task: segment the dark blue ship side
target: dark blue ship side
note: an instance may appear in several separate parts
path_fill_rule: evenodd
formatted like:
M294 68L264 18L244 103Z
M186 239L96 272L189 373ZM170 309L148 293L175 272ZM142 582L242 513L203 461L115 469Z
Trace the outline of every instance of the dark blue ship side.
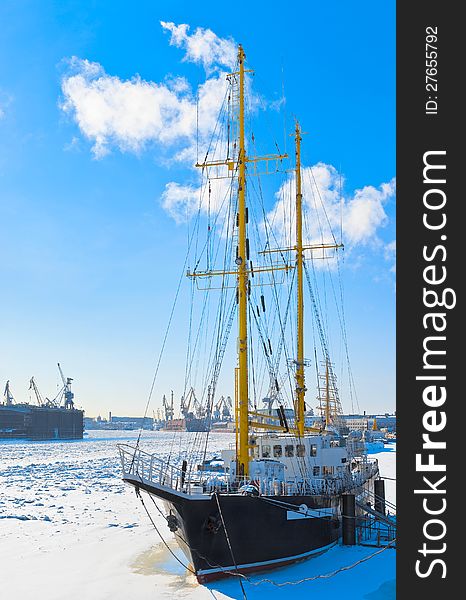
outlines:
M83 419L84 411L72 408L41 407L27 404L16 404L11 406L0 405L0 439L26 439L37 440L60 439L83 439Z
M30 380L29 390L33 391L37 400L37 405L15 402L8 380L6 384L4 394L4 401L0 406L0 439L25 439L38 440L61 439L83 439L84 411L74 408L74 395L71 390L72 378L65 377L59 363L58 364L59 372L63 382L63 386L52 400L48 398L43 399L33 376Z

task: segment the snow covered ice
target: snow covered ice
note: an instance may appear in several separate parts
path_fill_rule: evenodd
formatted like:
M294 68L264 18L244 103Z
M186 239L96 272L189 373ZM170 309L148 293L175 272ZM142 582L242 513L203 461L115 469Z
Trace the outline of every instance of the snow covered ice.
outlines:
M0 441L0 599L43 600L141 600L180 598L192 599L215 598L222 599L243 598L237 577L202 585L173 558L156 533L133 489L122 482L117 443L135 443L139 432L91 431L83 440L43 442ZM318 598L354 600L390 600L395 598L395 550L388 549L369 560L329 578L322 578L295 585L278 586L271 583L253 584L267 578L277 584L330 573L374 553L378 548L337 546L320 556L285 568L255 574L243 583L248 599ZM143 432L141 449L168 455L174 436L172 432ZM377 453L382 476L395 478L395 448ZM151 516L172 550L186 563L162 517L156 510L151 510ZM233 440L233 435L214 433L210 437L212 451L227 447ZM395 481L386 480L386 499L395 503ZM187 442L191 434L182 434Z

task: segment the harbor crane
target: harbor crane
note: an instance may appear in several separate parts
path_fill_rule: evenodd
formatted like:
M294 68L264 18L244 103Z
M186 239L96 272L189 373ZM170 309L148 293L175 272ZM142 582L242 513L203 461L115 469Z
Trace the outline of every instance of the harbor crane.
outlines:
M14 402L14 398L12 393L11 392L9 384L9 380L7 380L4 392L4 397L6 406L10 406L15 403Z
M47 397L45 397L45 401L42 397L33 375L30 380L29 390L33 390L37 400L37 404L42 407L44 406L54 408L59 408L59 402L57 402L57 398L51 400Z
M191 387L185 400L182 396L181 403L181 411L182 415L186 418L194 416L197 418L205 418L206 414L206 410L196 396L193 387ZM189 411L192 405L193 410Z
M215 419L222 419L227 420L231 418L232 406L232 401L230 396L227 397L221 396L219 400L215 405L213 415Z
M62 397L63 395L65 400L64 404L64 408L69 409L74 409L74 403L73 399L75 394L71 390L71 384L74 378L67 377L66 380L59 362L58 364L57 362L60 375L63 383L63 387L60 391L57 397Z
M232 417L233 408L233 404L232 400L230 396L227 396L224 401L222 414L223 418L228 419Z
M43 400L37 385L34 379L34 377L31 377L30 381L29 390L33 390L35 394L37 402L39 406L44 406L45 404Z
M184 418L188 417L188 416L190 412L191 403L194 399L194 405L196 406L198 402L193 387L191 387L187 395L186 399L182 395L181 402L181 412Z
M194 411L197 418L205 418L206 414L206 410L203 406L201 402L197 399L195 395L193 393L193 397L194 403L193 401Z
M165 420L168 421L173 419L174 414L173 395L173 390L171 393L171 401L169 404L164 394L163 399L163 406L165 413Z

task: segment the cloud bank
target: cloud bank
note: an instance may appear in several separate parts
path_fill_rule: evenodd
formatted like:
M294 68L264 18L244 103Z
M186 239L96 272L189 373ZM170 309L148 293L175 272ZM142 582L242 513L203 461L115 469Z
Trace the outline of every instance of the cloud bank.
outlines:
M139 153L156 143L168 159L192 164L197 147L203 155L215 131L218 112L226 93L225 76L235 65L237 46L234 40L221 38L209 29L197 28L191 34L190 25L161 21L161 27L169 36L169 44L184 51L183 60L204 67L207 79L194 90L184 77L167 76L162 82L147 81L137 75L127 80L107 73L99 63L73 57L67 61L67 69L62 81L62 110L75 121L84 137L90 141L93 156L99 160L114 149L124 152ZM341 226L346 248L370 244L383 247L377 233L389 222L384 206L395 196L395 179L376 186L366 186L343 196L339 190L345 186L343 176L330 164L318 163L313 166L304 168L302 174L304 207L307 213L306 244L332 240L332 230L339 236ZM229 190L229 182L224 180L211 181L211 191L207 196L206 189L191 184L172 182L167 183L161 199L162 208L177 222L188 220L198 211L214 213L220 211ZM266 217L280 243L292 243L295 217L289 191L294 189L294 175L290 175L275 195L275 204ZM395 241L382 248L386 261L394 261ZM251 105L257 107L258 97L252 94Z
M183 160L199 135L202 144L209 139L214 129L218 110L225 93L225 80L219 76L212 77L199 86L196 98L188 82L183 78L171 79L161 83L145 81L138 76L125 80L107 74L100 64L73 57L69 62L69 68L74 71L62 80L63 101L60 107L74 119L81 132L92 144L92 152L96 158L103 158L114 146L123 152L140 152L152 142L170 146L178 144L176 159Z
M221 67L230 67L235 63L236 45L232 40L221 39L209 29L198 28L190 36L189 25L161 22L163 29L170 33L170 44L185 50L184 60L203 65L210 76L195 91L184 77L168 77L162 82L145 81L138 75L126 80L107 73L101 64L76 57L66 60L67 69L61 83L63 98L60 104L61 109L75 121L81 132L91 143L94 157L100 159L115 148L123 152L140 153L150 144L157 143L171 150L170 158L179 161L192 159L195 144L204 149L214 132L218 111L226 92L225 75Z
M389 222L385 210L385 204L395 196L396 184L395 179L377 186L367 186L356 190L350 195L345 195L340 191L344 186L344 179L334 166L320 162L311 167L303 167L302 174L303 208L306 213L305 244L333 242L333 234L339 242L341 228L345 244L349 247L380 242L376 233ZM293 243L295 226L294 204L290 200L290 195L295 193L295 178L293 173L277 192L274 206L267 216L267 221L272 228L276 237L282 244Z

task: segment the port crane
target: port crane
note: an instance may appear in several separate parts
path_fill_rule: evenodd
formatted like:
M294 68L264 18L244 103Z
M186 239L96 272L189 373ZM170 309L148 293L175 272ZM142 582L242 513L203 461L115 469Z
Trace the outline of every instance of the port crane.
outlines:
M190 416L194 416L197 418L205 418L206 414L206 408L202 404L197 398L194 391L194 387L191 387L187 395L186 400L183 396L181 399L181 411L182 415L186 418ZM191 405L193 410L190 411Z
M193 395L193 401L194 399L193 405L195 414L197 418L205 418L206 414L206 410L202 403L197 399L195 395Z
M198 402L193 387L191 387L187 395L186 400L183 395L181 401L181 411L182 415L186 418L190 412L191 402L193 402L194 407L197 407L199 403Z
M44 401L38 387L33 376L30 380L29 390L33 390L36 397L37 403L40 407L44 407L59 408L59 401L57 404L56 398L51 400L46 396Z
M69 409L74 409L74 403L73 399L75 394L71 390L71 384L74 378L67 377L66 379L61 368L60 363L57 363L60 375L62 380L63 386L58 393L53 402L56 406L60 406L62 398L64 397L64 408Z
M214 410L213 415L215 419L221 419L221 418L226 420L231 418L232 408L232 401L230 396L226 397L222 396L216 404Z
M30 381L29 390L33 390L35 394L37 402L39 406L45 406L46 403L43 400L37 385L34 379L34 377L31 377Z
M165 413L165 420L168 421L173 419L174 414L173 395L173 390L171 393L171 401L169 404L164 394L163 399L163 406Z
M70 385L71 387L72 378L65 378L62 371L59 362L58 365L59 370L63 385L57 394L52 400L47 397L43 399L33 375L30 380L29 390L33 390L38 406L43 407L56 408L60 408L61 403L63 396L65 399L64 407L70 409L74 407L73 399L74 395L71 391Z
M8 380L5 387L4 394L5 403L8 407L15 403L14 402L14 398L12 393L11 392L9 384L9 380Z

